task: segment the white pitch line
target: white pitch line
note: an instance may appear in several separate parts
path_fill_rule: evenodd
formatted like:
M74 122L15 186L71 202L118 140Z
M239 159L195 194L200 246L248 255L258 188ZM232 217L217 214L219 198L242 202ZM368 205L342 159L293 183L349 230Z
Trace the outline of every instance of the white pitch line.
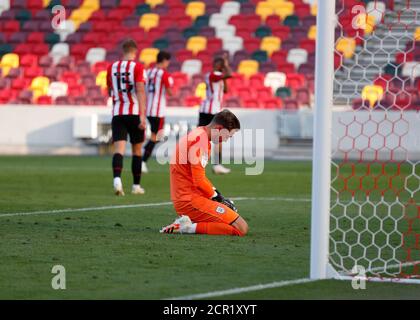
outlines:
M304 279L289 280L269 283L265 284L261 284L245 287L234 288L230 289L203 293L176 297L165 299L163 300L184 300L203 299L223 296L241 293L256 291L273 288L278 288L287 286L312 282L318 280L307 278L302 278Z
M71 213L82 212L97 211L117 209L137 208L146 207L150 207L172 205L172 202L160 202L158 203L150 203L127 205L114 205L97 207L77 208L70 208L53 210L35 211L24 212L6 213L0 213L0 217L25 216L30 215L53 214ZM247 200L272 201L298 202L310 202L310 199L301 198L291 199L293 198L270 197L265 198L249 197L238 197L236 198L232 198L232 200L237 201Z

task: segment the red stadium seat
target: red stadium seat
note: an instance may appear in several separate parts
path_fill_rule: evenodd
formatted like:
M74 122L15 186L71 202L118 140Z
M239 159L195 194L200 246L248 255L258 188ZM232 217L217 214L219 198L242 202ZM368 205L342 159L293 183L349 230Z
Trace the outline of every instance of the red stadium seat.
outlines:
M36 102L39 104L44 105L51 105L52 103L52 97L48 96L42 96L38 97L38 98Z

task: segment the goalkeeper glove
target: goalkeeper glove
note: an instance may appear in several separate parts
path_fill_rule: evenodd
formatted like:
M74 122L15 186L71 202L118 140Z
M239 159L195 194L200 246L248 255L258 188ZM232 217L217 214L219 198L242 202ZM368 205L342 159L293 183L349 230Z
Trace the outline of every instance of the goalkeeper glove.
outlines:
M229 199L224 197L217 189L213 189L215 190L215 194L211 199L211 200L216 201L225 205L231 209L236 212L238 211L233 201Z

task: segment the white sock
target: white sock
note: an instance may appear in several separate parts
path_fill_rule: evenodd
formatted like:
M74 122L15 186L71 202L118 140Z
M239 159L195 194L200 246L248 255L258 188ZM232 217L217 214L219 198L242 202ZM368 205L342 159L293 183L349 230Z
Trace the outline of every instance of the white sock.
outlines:
M192 223L194 224L190 224L182 226L181 227L181 232L184 233L191 234L195 234L196 232L197 223Z
M115 187L116 186L122 185L122 182L120 177L115 177L113 182Z

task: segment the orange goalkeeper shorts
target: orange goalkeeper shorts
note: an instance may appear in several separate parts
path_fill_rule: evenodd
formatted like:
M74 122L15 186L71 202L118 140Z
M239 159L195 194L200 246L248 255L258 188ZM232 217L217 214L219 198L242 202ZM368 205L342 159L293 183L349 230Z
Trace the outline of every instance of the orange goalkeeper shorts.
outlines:
M202 222L220 222L228 224L232 224L240 215L225 205L198 195L194 195L193 199L189 202L174 202L174 207L178 215L185 215L189 216L193 223Z

